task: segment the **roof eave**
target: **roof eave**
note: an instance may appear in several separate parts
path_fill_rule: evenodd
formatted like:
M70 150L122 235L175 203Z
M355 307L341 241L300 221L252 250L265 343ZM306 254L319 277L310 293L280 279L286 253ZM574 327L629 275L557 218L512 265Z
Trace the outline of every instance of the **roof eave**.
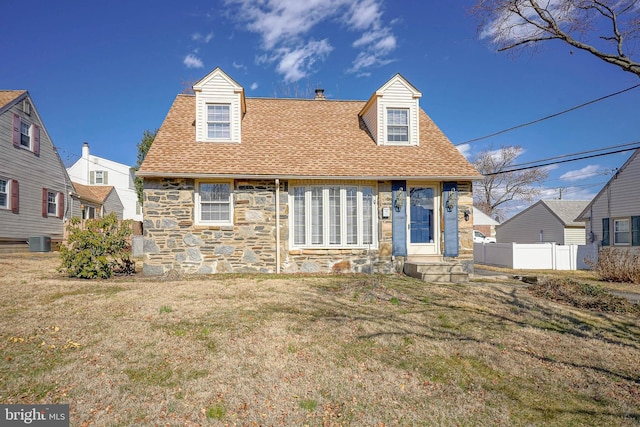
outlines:
M449 180L468 181L473 181L483 179L483 176L471 175L456 175L448 176L434 175L412 176L390 176L386 175L356 176L340 176L308 175L270 174L218 174L196 173L165 173L138 171L136 176L144 178L183 178L206 179L276 179L299 180L366 180L389 181L396 180L419 181L445 181Z

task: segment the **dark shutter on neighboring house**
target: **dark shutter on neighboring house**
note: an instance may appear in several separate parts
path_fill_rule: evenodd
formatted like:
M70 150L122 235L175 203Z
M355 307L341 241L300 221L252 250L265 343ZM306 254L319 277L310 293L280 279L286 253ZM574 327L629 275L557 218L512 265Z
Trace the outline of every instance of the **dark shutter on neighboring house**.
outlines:
M19 213L19 185L17 180L13 179L10 182L10 186L11 200L10 198L11 209L12 213L16 214Z
M632 216L631 219L631 240L632 246L640 246L640 216Z
M609 246L610 244L610 235L609 218L603 218L602 221L603 238L602 239L602 246Z
M33 136L32 134L33 144L33 151L36 156L39 156L40 152L40 127L34 124L32 126Z
M13 116L13 122L12 137L13 145L16 147L20 147L20 143L21 135L20 131L21 121L19 116L15 114Z
M58 193L57 194L57 217L61 219L64 217L64 193L60 192Z
M48 189L43 187L42 192L42 216L44 217L48 217Z

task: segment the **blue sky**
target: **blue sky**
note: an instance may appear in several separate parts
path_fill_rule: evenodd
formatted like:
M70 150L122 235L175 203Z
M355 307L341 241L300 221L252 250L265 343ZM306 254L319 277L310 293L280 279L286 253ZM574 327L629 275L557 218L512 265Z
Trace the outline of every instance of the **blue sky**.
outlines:
M559 43L547 43L540 49L517 54L497 53L479 34L476 21L468 11L474 1L376 0L186 0L180 3L169 1L33 1L27 7L19 2L6 2L3 7L5 37L0 41L0 89L28 89L63 162L70 165L80 156L82 142L89 142L93 154L133 166L143 130L159 128L176 94L218 66L243 86L248 97L281 97L322 86L327 96L334 99L366 99L395 73L400 73L422 92L421 106L455 144L542 117L640 83L637 77ZM640 87L580 110L464 147L465 154L503 145L519 145L524 148L519 163L640 140ZM563 164L550 169L543 198L556 198L561 187L565 199L591 199L609 178L608 172L624 163L630 152Z

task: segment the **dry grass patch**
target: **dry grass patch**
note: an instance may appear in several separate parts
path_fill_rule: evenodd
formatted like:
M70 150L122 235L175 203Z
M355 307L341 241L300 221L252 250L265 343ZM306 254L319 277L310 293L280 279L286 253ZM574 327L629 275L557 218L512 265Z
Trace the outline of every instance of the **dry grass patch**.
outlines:
M59 262L55 254L3 256L0 305L0 400L4 403L71 403L71 425L386 425L610 425L631 426L640 424L640 368L640 324L637 317L624 314L607 314L559 304L531 295L524 287L504 283L479 286L428 284L400 276L302 276L231 275L163 280L135 277L93 282L66 279L54 271Z

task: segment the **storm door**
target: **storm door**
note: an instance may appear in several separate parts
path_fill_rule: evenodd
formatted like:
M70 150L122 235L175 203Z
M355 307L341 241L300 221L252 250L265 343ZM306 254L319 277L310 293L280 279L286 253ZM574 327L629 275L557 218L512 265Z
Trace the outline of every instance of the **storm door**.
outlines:
M429 255L438 254L438 215L437 210L439 198L435 186L422 185L409 185L407 197L407 223L408 229L407 234L408 238L407 245L407 249L408 255Z

